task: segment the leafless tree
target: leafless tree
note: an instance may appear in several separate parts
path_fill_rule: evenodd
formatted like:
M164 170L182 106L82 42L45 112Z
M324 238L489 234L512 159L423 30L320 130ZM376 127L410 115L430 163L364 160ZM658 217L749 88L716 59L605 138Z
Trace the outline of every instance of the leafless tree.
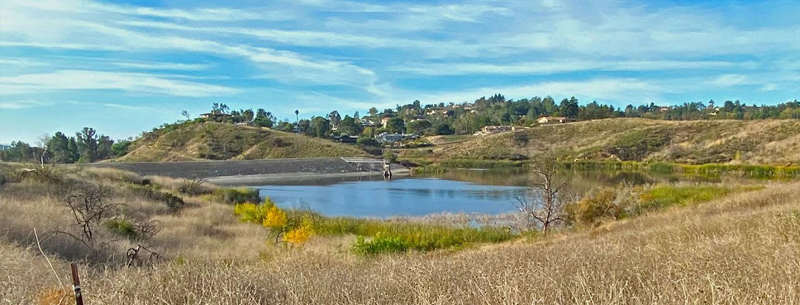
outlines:
M43 134L38 140L39 148L40 146L41 150L39 153L39 156L41 168L44 168L45 160L45 158L49 150L48 146L50 139L51 138L49 134Z
M191 118L191 117L188 111L187 110L183 110L181 113L182 116L186 117L187 121L192 119Z
M94 234L96 229L104 219L113 216L117 210L117 206L108 202L111 192L109 188L101 185L86 183L87 184L75 185L69 190L64 192L64 204L70 211L74 217L77 226L81 228L83 234L79 237L63 231L58 231L58 233L69 235L89 246L94 243Z
M547 156L543 156L535 159L531 166L532 175L531 180L531 187L525 192L516 196L516 201L515 206L526 216L528 223L528 228L535 226L540 227L544 235L546 235L551 226L563 221L563 208L568 201L568 192L567 190L569 178L565 177L560 177L557 175L558 165L557 160L553 157Z

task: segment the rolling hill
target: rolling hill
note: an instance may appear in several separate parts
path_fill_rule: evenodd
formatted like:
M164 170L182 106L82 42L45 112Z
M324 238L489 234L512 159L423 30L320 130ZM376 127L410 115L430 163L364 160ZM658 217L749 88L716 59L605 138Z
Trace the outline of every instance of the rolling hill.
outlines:
M743 121L724 120L698 121L672 121L620 118L538 126L521 131L474 137L470 140L437 147L424 157L439 160L462 159L483 159L494 160L527 158L550 151L565 158L584 160L663 161L693 164L718 163L738 163L775 164L800 163L800 120L765 120Z
M223 160L241 160L287 158L342 157L363 156L367 153L355 146L342 144L323 139L310 137L263 128L210 122L184 124L155 130L147 133L132 143L128 153L112 162L149 162L172 161Z

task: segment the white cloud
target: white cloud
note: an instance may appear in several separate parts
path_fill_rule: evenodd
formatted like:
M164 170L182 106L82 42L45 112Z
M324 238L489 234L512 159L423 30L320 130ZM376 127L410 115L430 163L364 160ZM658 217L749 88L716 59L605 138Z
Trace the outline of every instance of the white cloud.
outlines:
M726 75L721 75L713 80L711 84L718 86L725 87L729 87L743 85L749 83L748 77L743 75L737 74L724 74Z
M0 109L10 110L15 109L20 109L38 107L47 106L52 105L52 103L35 100L31 100L27 99L28 100L8 101L0 102Z
M679 61L675 60L653 61L599 61L576 60L572 61L524 62L517 62L505 64L479 63L464 63L418 64L394 67L390 68L396 71L411 72L423 75L441 76L454 75L494 74L501 75L541 75L570 72L594 70L607 71L648 71L671 70L700 69L727 69L736 67L745 68L752 66L745 63L739 63L720 61Z
M777 84L771 83L763 86L762 86L760 90L765 92L774 91L778 89L779 87Z
M124 68L138 69L149 70L176 70L193 71L197 71L209 69L213 65L207 64L198 64L176 63L154 62L116 62L112 64Z
M63 70L50 73L26 74L2 78L3 89L0 93L4 95L21 94L31 94L49 91L62 90L119 90L127 92L136 92L163 95L197 97L230 95L238 92L240 90L222 86L164 78L160 76L151 74L78 70Z

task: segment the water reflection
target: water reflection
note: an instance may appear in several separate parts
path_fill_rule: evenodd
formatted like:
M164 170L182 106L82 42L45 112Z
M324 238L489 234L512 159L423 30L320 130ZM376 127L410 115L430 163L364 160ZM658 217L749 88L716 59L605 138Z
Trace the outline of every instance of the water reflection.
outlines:
M272 185L259 187L262 196L269 196L279 205L285 207L307 207L324 214L332 216L381 217L404 216L420 216L445 212L456 213L470 213L497 214L517 211L514 207L516 195L524 191L531 181L533 175L521 168L499 170L452 170L446 173L427 177L403 177L386 180L380 176L309 181L302 185ZM609 186L616 186L622 183L636 185L678 181L719 182L719 178L698 177L669 175L653 175L637 172L576 171L560 173L560 178L568 178L570 182L571 192L579 196L595 188Z
M326 215L335 216L380 217L403 216L419 216L444 212L453 212L497 214L514 211L513 201L514 195L525 189L517 186L484 185L470 182L433 178L406 178L390 181L353 181L324 185L277 185L260 187L262 196L270 196L279 206L290 207L307 207Z

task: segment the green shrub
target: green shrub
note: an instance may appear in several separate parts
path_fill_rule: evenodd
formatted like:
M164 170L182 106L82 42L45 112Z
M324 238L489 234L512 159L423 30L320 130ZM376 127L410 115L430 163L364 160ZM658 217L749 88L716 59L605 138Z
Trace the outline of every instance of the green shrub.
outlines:
M471 228L464 228L440 225L435 225L411 222L398 222L379 220L372 220L347 217L329 217L315 216L314 231L320 235L346 235L350 234L365 237L382 237L379 242L390 242L383 239L396 239L391 242L397 244L399 239L402 243L404 251L408 250L427 251L463 246L471 243L494 243L506 241L516 237L511 231L505 228L489 227ZM378 246L374 249L384 249ZM362 245L366 247L373 247L368 245Z
M671 174L673 171L673 165L666 163L656 162L658 163L654 163L650 164L649 169L650 172L656 174Z
M259 202L260 200L259 192L257 189L245 188L221 188L215 189L212 193L212 198L218 201L221 201L228 204L239 204L249 202Z
M409 248L408 244L401 238L394 236L385 236L380 234L367 242L363 236L359 236L356 242L352 247L354 251L358 254L370 256L385 253L406 252Z
M137 240L139 237L135 224L129 220L124 218L113 218L105 221L104 224L107 229L113 234L123 237L130 240Z
M646 210L669 207L675 205L685 205L706 202L716 198L722 197L731 193L733 189L720 186L658 186L643 192L640 196L640 210Z

